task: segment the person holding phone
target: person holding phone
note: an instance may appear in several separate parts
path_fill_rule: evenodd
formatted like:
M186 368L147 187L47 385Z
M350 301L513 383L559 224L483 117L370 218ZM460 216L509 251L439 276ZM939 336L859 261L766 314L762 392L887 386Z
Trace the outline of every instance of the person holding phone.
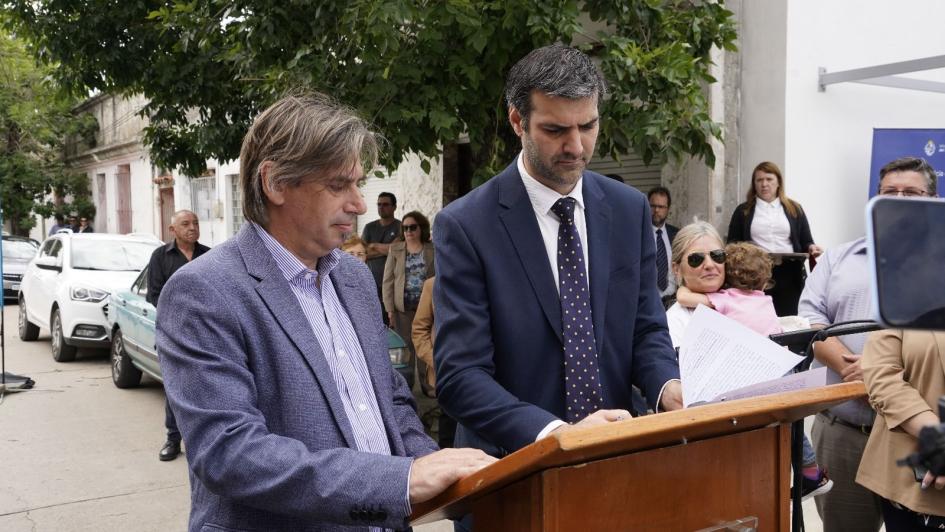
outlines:
M851 400L816 414L811 433L818 462L829 471L834 487L830 492L816 499L817 509L826 530L878 531L883 524L882 498L855 482L870 434L877 429L874 425L875 412L865 400ZM861 238L827 249L808 279L799 303L799 315L809 320L813 328L821 328L847 321L868 319L872 316L869 286L869 268L866 237ZM867 334L855 334L829 338L813 345L814 357L812 368L827 366L830 382L851 382L864 380L861 361ZM900 196L919 197L935 195L935 170L922 159L904 157L890 162L881 169L877 193L882 196Z
M855 481L881 497L883 519L887 532L945 529L945 475L937 476L928 471L915 471L911 468L897 466L896 461L915 451L918 434L923 427L940 423L936 411L937 400L945 394L945 332L902 330L882 330L871 334L865 348L862 361L863 375L871 403L878 414L863 455Z

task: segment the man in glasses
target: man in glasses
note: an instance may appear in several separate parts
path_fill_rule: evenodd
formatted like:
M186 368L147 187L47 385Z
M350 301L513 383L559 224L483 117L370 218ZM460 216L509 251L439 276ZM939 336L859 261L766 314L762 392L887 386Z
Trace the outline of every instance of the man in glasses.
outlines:
M665 307L675 295L677 286L675 278L672 274L672 256L671 246L677 232L678 228L666 222L671 204L671 195L669 190L661 185L651 189L648 193L648 200L651 211L652 228L656 245L656 256L657 286Z
M162 289L157 316L157 342L167 395L188 448L191 494L189 530L371 531L407 529L413 506L434 497L459 479L496 461L478 450L441 449L425 434L406 382L390 364L380 305L371 291L372 279L360 262L338 249L353 230L357 217L367 210L359 186L377 162L377 139L366 122L324 95L299 93L284 97L257 116L244 140L240 154L240 178L246 222L237 235L178 270ZM287 146L284 138L300 139Z
M397 204L395 194L388 192L381 192L377 200L377 210L380 218L367 224L363 230L361 238L366 246L367 256L367 264L373 275L377 289L378 299L382 301L382 285L385 266L390 244L396 240L401 231L401 222L394 217ZM384 320L387 324L388 319L385 313Z
M876 415L866 401L854 400L835 406L816 415L812 431L812 437L819 465L827 469L834 484L832 491L814 499L826 530L848 530L877 531L883 523L880 497L855 483L856 473ZM865 236L828 250L818 261L817 266L811 273L799 300L799 315L809 319L812 327L819 328L842 322L870 318L869 269ZM884 196L905 196L916 197L936 195L936 173L924 159L905 157L890 162L881 169L878 193ZM866 339L866 333L829 338L814 345L815 359L811 367L827 366L832 382L862 381L860 359Z
M438 213L434 230L437 270L435 290L437 394L442 407L458 421L456 446L476 446L496 455L512 452L555 431L618 421L629 416L633 384L643 391L652 410L682 407L679 374L656 284L655 246L650 231L651 217L645 196L635 189L587 170L599 129L599 104L606 92L603 76L588 56L575 49L557 44L534 50L511 69L505 90L511 126L522 141L522 153L503 172Z

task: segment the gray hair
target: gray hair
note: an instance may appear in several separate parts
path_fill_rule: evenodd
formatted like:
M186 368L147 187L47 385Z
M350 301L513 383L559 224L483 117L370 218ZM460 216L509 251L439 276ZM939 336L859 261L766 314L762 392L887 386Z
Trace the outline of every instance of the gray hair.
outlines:
M192 210L182 209L173 213L171 220L171 225L176 225L182 216L187 214L192 215L196 218L198 218L196 214ZM199 218L198 221L199 224Z
M264 225L268 223L268 213L261 171L263 163L269 162L268 175L269 187L281 186L294 187L306 182L317 179L334 170L351 168L360 161L364 169L374 168L378 155L378 140L365 121L353 111L325 95L314 92L287 95L270 106L256 118L243 140L240 156L240 184L243 195L243 214L246 219Z
M513 66L509 73L505 91L506 102L509 108L515 108L521 116L523 129L528 129L528 121L531 110L531 94L535 89L547 95L572 99L581 99L597 96L598 106L607 93L606 83L600 71L585 53L561 43L556 43L532 51Z
M685 253L693 244L697 239L707 236L714 238L720 243L720 246L724 246L724 242L716 228L707 222L703 221L696 221L680 229L672 241L672 263L677 265L681 263L685 257ZM684 286L683 280L679 278L680 284Z
M896 172L914 171L923 175L926 180L926 192L931 196L937 195L937 179L936 172L928 162L921 158L911 157L901 157L887 164L880 169L879 176L879 186L881 186L883 178L889 173Z

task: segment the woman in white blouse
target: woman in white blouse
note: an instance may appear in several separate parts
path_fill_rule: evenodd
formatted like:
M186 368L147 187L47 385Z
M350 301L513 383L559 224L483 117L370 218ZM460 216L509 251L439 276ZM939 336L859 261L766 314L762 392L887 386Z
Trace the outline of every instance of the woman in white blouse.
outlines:
M822 249L814 243L807 218L800 204L785 196L783 178L779 167L771 162L763 162L756 166L752 174L752 183L747 194L747 201L738 206L732 216L727 237L728 242L750 241L770 253L806 253L815 258L822 254ZM773 287L766 292L773 298L776 311L779 316L797 315L798 301L806 280L806 271L802 260L786 260L772 268Z

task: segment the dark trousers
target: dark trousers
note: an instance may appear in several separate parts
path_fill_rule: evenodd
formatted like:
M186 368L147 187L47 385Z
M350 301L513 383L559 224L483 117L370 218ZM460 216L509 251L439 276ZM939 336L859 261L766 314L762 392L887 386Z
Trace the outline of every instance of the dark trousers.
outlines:
M165 400L165 424L167 431L167 441L174 441L180 443L181 439L181 435L179 431L175 417L166 399Z
M797 315L799 298L805 285L806 277L806 272L803 261L785 259L782 263L773 267L772 272L773 287L765 292L772 297L777 316L792 316Z
M919 514L903 508L898 508L888 501L890 500L882 499L882 513L886 532L906 532L926 530L940 530L942 526L945 526L945 516L931 516L926 524L925 518Z
M441 410L438 422L438 444L441 449L450 448L454 447L456 427L456 421L447 414Z

